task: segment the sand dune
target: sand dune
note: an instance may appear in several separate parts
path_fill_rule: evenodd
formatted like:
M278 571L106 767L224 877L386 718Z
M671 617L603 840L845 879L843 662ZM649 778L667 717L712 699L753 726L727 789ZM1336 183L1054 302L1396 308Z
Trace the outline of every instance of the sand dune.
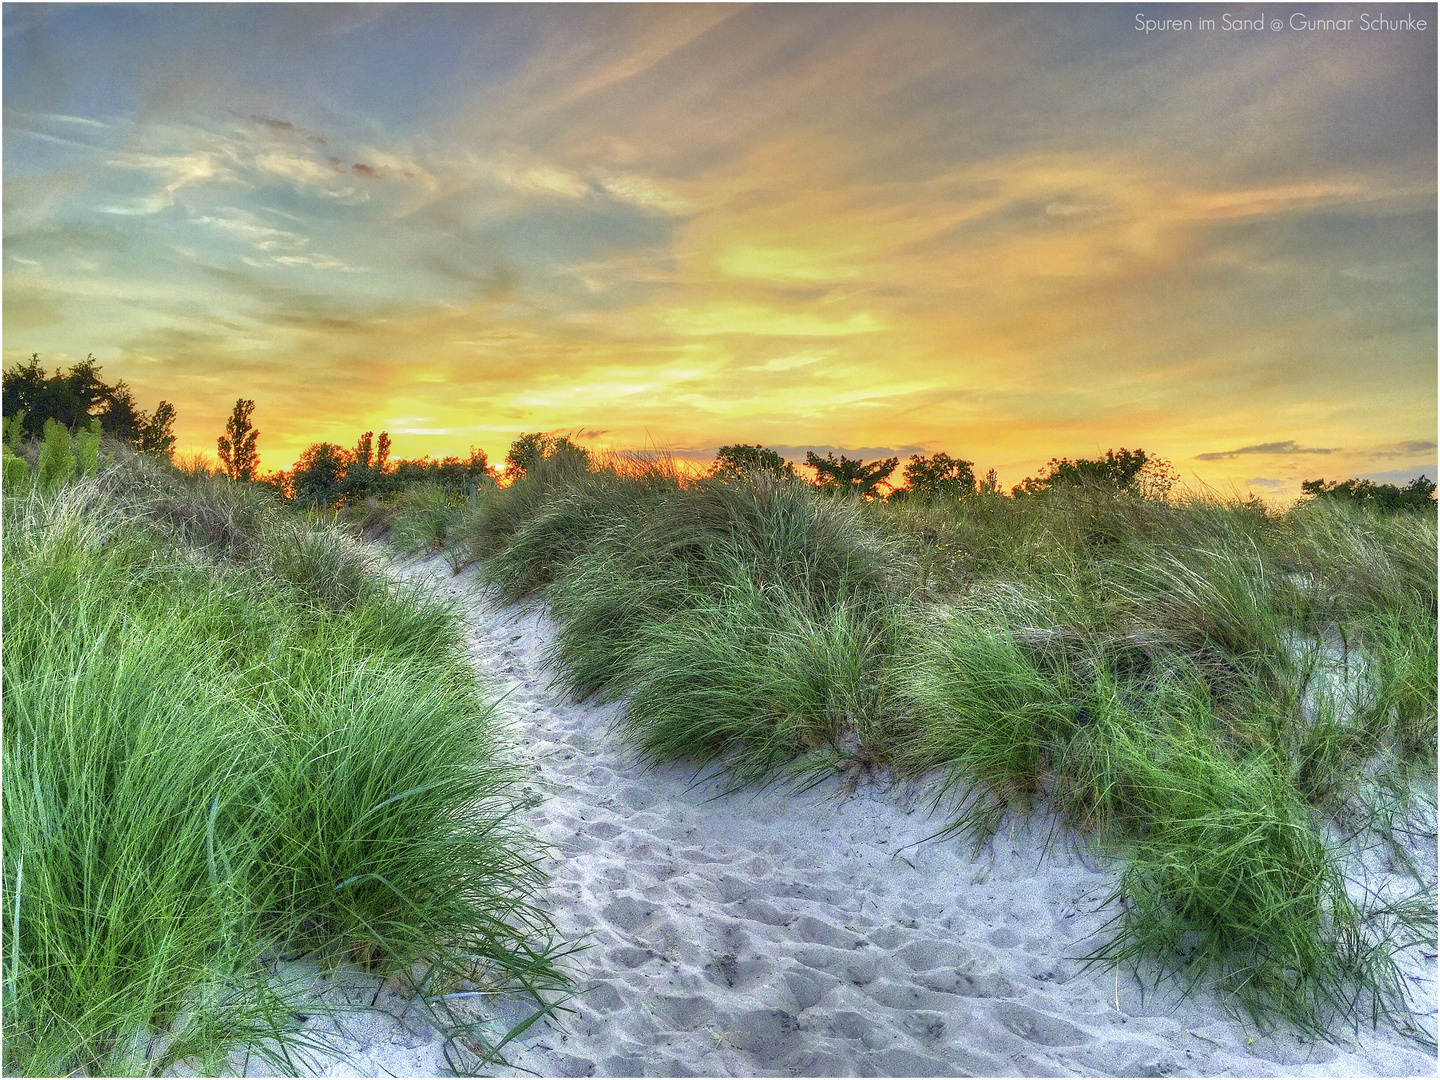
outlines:
M1156 991L1129 975L1082 967L1076 959L1099 943L1115 909L1102 903L1115 882L1116 865L1076 849L1074 837L1041 823L1013 824L977 855L963 838L927 840L939 826L924 789L864 777L851 787L834 777L806 794L750 790L723 796L718 779L674 768L647 769L625 750L615 724L623 706L576 705L551 686L542 658L554 628L541 604L500 605L473 571L454 578L439 559L401 565L396 573L433 582L467 609L468 640L478 668L499 694L516 754L531 772L529 822L554 853L549 891L541 898L566 936L585 937L593 946L576 958L580 993L559 1023L541 1022L506 1049L516 1075L1059 1075L1435 1075L1437 1058L1390 1031L1335 1032L1336 1042L1314 1041L1291 1032L1263 1035L1229 1017L1211 992L1182 999L1172 981ZM422 1075L446 1072L442 1038L399 999L383 993L376 1002L390 1011L346 1018L343 1061L326 1055L311 1062L328 1075ZM1416 956L1417 1002L1434 1014L1435 959ZM481 999L499 1024L519 1016L518 1006ZM1420 852L1434 873L1434 850ZM326 993L346 993L329 980Z

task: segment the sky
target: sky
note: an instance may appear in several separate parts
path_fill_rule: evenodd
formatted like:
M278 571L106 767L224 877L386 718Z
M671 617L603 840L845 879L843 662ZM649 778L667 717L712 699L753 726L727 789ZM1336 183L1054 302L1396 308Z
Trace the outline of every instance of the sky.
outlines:
M1166 457L1189 485L1287 499L1309 478L1436 476L1437 370L1436 4L1407 6L1424 30L1364 5L472 5L6 5L3 10L3 359L7 367L37 352L48 369L94 354L107 381L126 380L144 407L173 402L180 452L213 451L236 398L254 399L262 470L287 468L307 445L389 430L398 456L503 452L522 431L567 432L602 450L660 449L706 461L722 443L762 443L797 459L809 448L867 458L947 451L1014 484L1053 457L1088 457L1122 446Z

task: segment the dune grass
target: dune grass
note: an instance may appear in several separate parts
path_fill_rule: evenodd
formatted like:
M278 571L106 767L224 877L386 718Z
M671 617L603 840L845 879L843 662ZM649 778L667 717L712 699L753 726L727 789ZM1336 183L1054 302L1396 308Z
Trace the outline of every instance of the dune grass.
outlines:
M1302 507L1281 516L1250 505L1201 500L1155 507L1092 490L1005 506L957 506L941 525L951 530L950 612L930 621L900 672L900 700L910 702L908 722L897 727L901 766L915 772L940 767L954 785L983 791L953 824L984 833L1010 805L1025 811L1043 803L1128 858L1115 895L1124 911L1115 936L1091 958L1113 964L1152 958L1191 987L1204 980L1223 989L1259 1023L1276 1016L1316 1033L1363 1010L1430 1044L1435 1036L1410 1015L1395 953L1423 939L1376 904L1366 907L1351 898L1319 828L1328 816L1350 812L1359 782L1380 762L1414 761L1434 779L1434 606L1434 519L1396 524L1348 509ZM1347 667L1332 642L1356 641ZM1382 612L1404 610L1404 623Z
M237 1049L269 1057L274 1068L294 1070L293 1051L305 1041L283 996L266 981L266 957L310 956L324 963L354 962L433 992L462 983L503 984L532 994L538 1011L549 1009L565 984L552 927L528 899L540 880L525 836L509 822L511 772L496 759L486 703L466 662L449 611L419 595L396 595L365 568L362 553L340 532L282 516L261 493L220 482L190 482L134 460L49 493L7 487L4 498L4 754L5 1072L38 1075L160 1073L182 1061L202 1073L220 1072Z
M775 779L808 751L841 751L852 739L857 752L875 747L874 732L883 719L885 680L882 672L897 628L885 613L852 603L836 603L820 614L776 600L753 583L741 580L726 587L720 599L703 599L666 620L642 628L635 650L628 702L631 740L652 760L678 760L701 764L723 759L735 786Z
M862 504L767 474L684 481L671 469L610 461L585 471L571 462L490 494L463 541L510 597L543 592L561 623L552 659L572 694L627 697L626 732L649 759L722 764L736 784L816 775L816 768L886 766L903 775L941 774L941 805L964 806L948 827L982 838L1010 812L1048 808L1128 860L1116 890L1122 918L1093 961L1114 964L1149 959L1188 985L1214 984L1260 1023L1279 1016L1311 1032L1367 1012L1429 1042L1434 1033L1412 1022L1394 953L1434 926L1433 904L1410 902L1397 922L1394 905L1353 899L1321 832L1326 820L1365 818L1373 832L1394 837L1380 813L1356 791L1401 791L1416 770L1434 786L1436 653L1435 517L1381 516L1349 505L1303 505L1285 513L1205 495L1160 502L1091 486L1057 490L1040 497Z
M438 485L422 484L406 489L398 494L389 508L392 513L387 536L390 542L402 551L409 553L435 552L445 548L452 522L457 516L460 500Z

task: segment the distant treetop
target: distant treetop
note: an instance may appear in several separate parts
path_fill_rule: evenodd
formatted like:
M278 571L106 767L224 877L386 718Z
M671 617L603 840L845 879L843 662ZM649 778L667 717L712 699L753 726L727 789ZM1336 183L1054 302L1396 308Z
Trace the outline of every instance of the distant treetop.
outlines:
M952 457L943 451L930 456L914 455L905 467L906 488L896 492L896 496L908 490L908 497L928 501L963 498L975 494L978 486L973 470L973 462Z
M1118 451L1108 449L1103 457L1091 459L1052 458L1039 477L1028 477L1012 489L1012 495L1018 496L1039 494L1053 489L1089 485L1160 499L1166 498L1179 476L1166 459L1154 456L1141 449L1131 451L1123 447Z
M540 460L557 457L575 459L588 465L590 458L589 451L575 443L567 436L549 436L537 432L523 434L512 443L505 460L507 473L513 478L519 477Z
M777 476L795 477L794 467L777 452L761 445L736 444L720 447L710 474L718 478L736 478L749 476L761 472L768 472Z
M237 400L226 425L226 434L217 438L217 450L223 471L230 479L238 481L250 481L256 478L259 462L257 443L259 432L252 427L250 417L255 407L255 401L241 398Z
M109 386L100 379L100 367L91 354L65 372L59 369L47 376L36 355L3 372L3 416L8 419L19 417L20 438L42 438L45 422L52 419L72 430L88 429L91 418L98 418L103 435L134 446L138 451L170 457L176 441L173 430L176 414L173 404L162 400L151 415L139 408L133 394L123 380Z
M1422 474L1402 488L1395 485L1354 478L1339 482L1327 482L1322 479L1303 481L1301 491L1315 499L1330 499L1350 502L1383 512L1414 511L1434 511L1436 507L1436 484Z
M818 486L853 493L863 498L874 498L878 488L898 466L898 457L883 459L867 464L861 459L851 459L829 453L823 459L811 451L807 451L805 463L816 470Z

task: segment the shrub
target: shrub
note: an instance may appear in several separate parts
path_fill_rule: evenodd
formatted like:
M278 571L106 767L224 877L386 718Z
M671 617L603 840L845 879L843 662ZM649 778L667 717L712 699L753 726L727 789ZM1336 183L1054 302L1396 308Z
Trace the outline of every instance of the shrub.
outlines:
M878 486L885 481L898 465L899 458L889 458L867 463L860 459L851 459L841 456L837 459L833 452L828 452L823 459L810 450L806 452L806 464L816 470L818 485L823 489L849 493L865 499L876 497Z
M344 488L347 469L353 460L352 454L344 448L332 443L324 442L310 445L296 463L292 480L295 501L321 509L329 509L340 499Z
M977 483L971 462L951 457L942 451L930 457L915 455L907 464L904 472L906 487L892 494L892 498L908 491L908 497L928 500L963 498L977 493Z
M1393 513L1405 510L1434 512L1436 507L1436 484L1422 475L1401 488L1395 485L1354 478L1341 482L1327 482L1322 479L1305 481L1301 485L1304 493L1317 500L1329 499L1349 502L1387 513Z
M1016 802L1028 811L1031 798L1038 793L1041 774L1073 729L1076 706L1072 698L1068 659L1061 653L1044 672L1016 635L1017 626L1035 622L1039 612L1012 593L998 593L993 599L940 615L938 622L919 633L899 671L898 687L910 704L911 719L895 752L897 766L914 775L941 768L948 776L939 796L965 784L980 783L989 801L976 805L951 827L987 833Z
M69 481L76 471L77 464L67 427L53 419L45 420L43 431L44 437L37 470L37 479L42 489L51 490Z
M560 459L563 468L572 470L587 469L590 464L590 455L588 451L565 436L548 436L537 433L529 433L521 436L513 442L506 456L506 472L514 478L524 477L537 463L547 459Z
M761 445L737 444L719 447L711 472L712 476L723 479L747 477L762 470L778 476L795 477L794 467L777 452Z
M499 555L515 532L523 525L534 518L555 495L592 479L588 457L570 454L559 454L533 461L515 481L506 487L481 490L477 496L479 507L463 534L456 534L456 548L466 561ZM606 483L605 470L599 470L599 483ZM539 574L548 581L548 571L539 570Z
M390 531L390 541L403 551L414 553L438 551L444 547L449 537L450 521L457 508L457 501L438 485L422 484L402 492L396 499L394 505L394 519Z
M1116 891L1125 907L1120 933L1091 958L1125 964L1143 956L1159 958L1192 989L1202 978L1213 977L1259 1021L1276 1014L1313 1033L1324 1034L1334 1013L1354 1015L1357 991L1373 993L1378 1008L1404 1011L1404 996L1396 968L1382 946L1365 941L1363 914L1348 897L1343 879L1279 762L1262 753L1237 762L1215 746L1206 724L1192 725L1181 715L1162 725L1111 720L1104 735L1116 778L1132 797L1131 819L1142 823ZM1192 698L1191 715L1204 706Z
M1142 450L1131 451L1122 447L1118 452L1108 449L1103 457L1095 459L1051 459L1039 478L1028 477L1012 489L1013 496L1037 494L1058 488L1090 485L1114 491L1134 491L1162 499L1167 495L1178 476L1167 462Z
M30 476L30 467L24 459L13 454L7 445L0 452L3 456L3 483L5 487L13 490L29 482Z

